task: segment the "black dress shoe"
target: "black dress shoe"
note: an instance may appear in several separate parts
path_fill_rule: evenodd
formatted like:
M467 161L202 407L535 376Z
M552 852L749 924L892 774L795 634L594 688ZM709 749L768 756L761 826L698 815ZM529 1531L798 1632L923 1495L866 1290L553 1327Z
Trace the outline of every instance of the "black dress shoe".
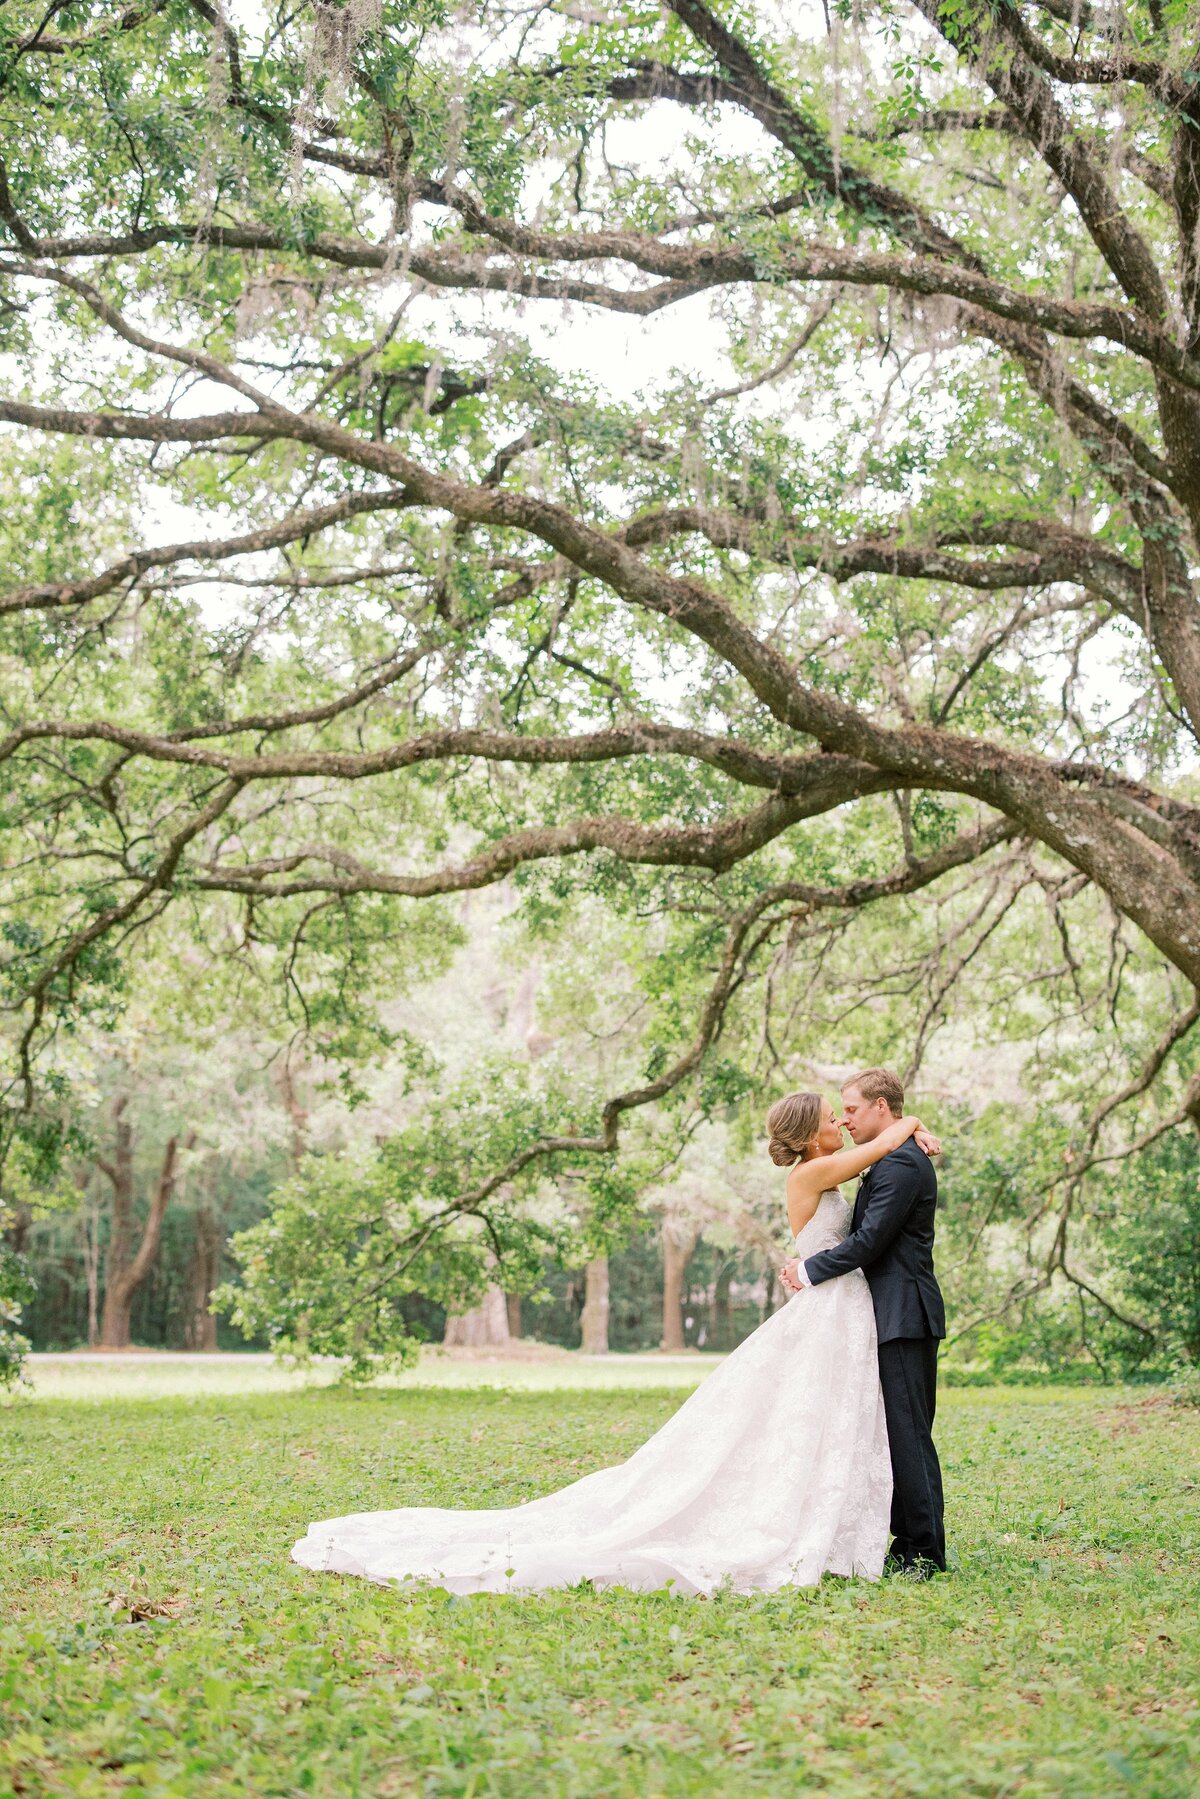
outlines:
M901 1569L901 1577L909 1581L918 1582L927 1581L945 1572L938 1564L926 1558L916 1557Z

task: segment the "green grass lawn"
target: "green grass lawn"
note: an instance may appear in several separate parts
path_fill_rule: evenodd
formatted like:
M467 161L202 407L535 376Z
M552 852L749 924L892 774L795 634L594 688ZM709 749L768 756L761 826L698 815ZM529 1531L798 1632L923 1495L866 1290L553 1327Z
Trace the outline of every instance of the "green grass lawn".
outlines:
M586 1591L524 1598L411 1597L291 1567L286 1553L310 1517L404 1503L509 1504L623 1456L679 1404L679 1391L497 1391L403 1386L357 1399L329 1390L84 1401L39 1397L0 1411L2 1616L0 1794L33 1795L507 1795L649 1796L826 1793L836 1795L1197 1795L1200 1783L1200 1412L1126 1392L1001 1390L947 1392L941 1426L956 1573L927 1587L826 1581L815 1593L702 1601Z

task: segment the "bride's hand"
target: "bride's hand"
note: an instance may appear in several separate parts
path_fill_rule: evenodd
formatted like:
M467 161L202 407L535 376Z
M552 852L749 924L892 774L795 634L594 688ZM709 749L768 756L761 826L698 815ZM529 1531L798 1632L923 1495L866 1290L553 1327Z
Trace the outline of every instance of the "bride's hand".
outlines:
M942 1152L940 1141L922 1125L914 1133L914 1140L918 1145L928 1156L933 1157L939 1156Z

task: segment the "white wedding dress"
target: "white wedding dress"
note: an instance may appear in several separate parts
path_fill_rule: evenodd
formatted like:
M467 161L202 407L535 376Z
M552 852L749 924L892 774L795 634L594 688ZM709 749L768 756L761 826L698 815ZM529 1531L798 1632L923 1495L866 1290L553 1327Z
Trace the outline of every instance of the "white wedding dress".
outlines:
M507 1509L461 1510L422 1508L369 1512L313 1523L291 1555L301 1565L406 1587L427 1582L459 1594L561 1588L586 1580L594 1585L708 1594L723 1584L740 1593L815 1584L824 1573L879 1577L889 1537L891 1469L878 1370L874 1311L866 1279L857 1271L795 1295L718 1366L657 1433L621 1465L602 1469L540 1499ZM840 1241L849 1226L850 1208L836 1190L824 1193L813 1217L795 1239L803 1258Z

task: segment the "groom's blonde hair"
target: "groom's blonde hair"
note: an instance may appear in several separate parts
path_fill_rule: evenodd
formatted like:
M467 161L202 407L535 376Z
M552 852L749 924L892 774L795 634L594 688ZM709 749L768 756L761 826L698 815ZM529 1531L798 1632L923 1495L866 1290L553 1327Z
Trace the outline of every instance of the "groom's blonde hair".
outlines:
M904 1115L904 1088L898 1076L890 1070L879 1067L872 1067L861 1072L842 1083L842 1091L854 1086L869 1104L884 1099L893 1115L898 1118Z

